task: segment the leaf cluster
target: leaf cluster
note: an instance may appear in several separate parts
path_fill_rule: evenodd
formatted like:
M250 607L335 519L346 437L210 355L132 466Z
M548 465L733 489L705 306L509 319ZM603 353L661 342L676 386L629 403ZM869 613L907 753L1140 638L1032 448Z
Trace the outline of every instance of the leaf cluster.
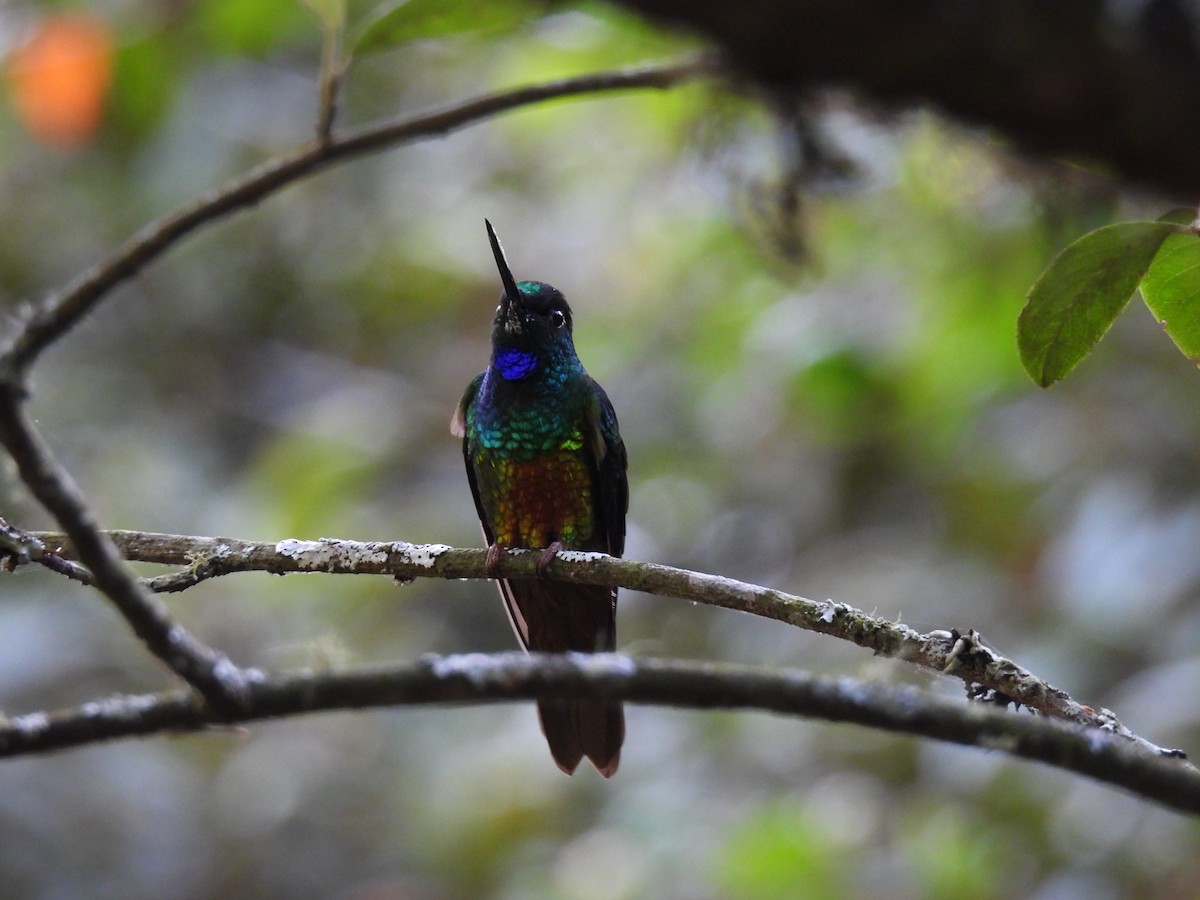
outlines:
M1074 369L1090 352L1139 289L1145 304L1177 347L1189 358L1200 359L1200 221L1188 209L1177 209L1154 221L1136 221L1109 225L1086 234L1064 249L1034 283L1018 321L1018 347L1025 370L1041 387L1048 387Z

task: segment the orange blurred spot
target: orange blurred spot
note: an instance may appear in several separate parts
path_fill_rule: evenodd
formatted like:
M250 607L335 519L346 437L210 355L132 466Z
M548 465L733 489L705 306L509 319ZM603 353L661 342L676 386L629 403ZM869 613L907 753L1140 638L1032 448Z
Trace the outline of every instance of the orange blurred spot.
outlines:
M79 145L89 139L99 127L112 70L112 42L108 28L103 22L78 14L47 17L40 22L31 39L11 53L8 63L9 90L18 114L31 133L43 143L66 147Z

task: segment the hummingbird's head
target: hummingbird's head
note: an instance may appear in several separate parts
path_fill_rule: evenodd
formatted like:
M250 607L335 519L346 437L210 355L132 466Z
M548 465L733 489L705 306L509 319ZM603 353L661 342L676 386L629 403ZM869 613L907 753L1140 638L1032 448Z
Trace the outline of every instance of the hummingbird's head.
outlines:
M532 373L541 361L550 356L574 355L571 309L561 292L549 285L538 281L515 281L508 266L498 239L490 223L485 220L490 242L501 277L503 289L493 322L492 338L494 357L506 379L515 380ZM505 360L513 361L511 365L504 365Z

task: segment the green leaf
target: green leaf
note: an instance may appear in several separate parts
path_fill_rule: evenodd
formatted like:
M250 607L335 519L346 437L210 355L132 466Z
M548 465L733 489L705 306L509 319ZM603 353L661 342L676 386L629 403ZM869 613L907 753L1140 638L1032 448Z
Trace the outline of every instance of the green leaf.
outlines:
M1164 222L1169 222L1185 226L1191 226L1197 219L1197 211L1196 207L1176 207L1161 216L1155 221Z
M462 0L450 4L443 0L385 0L363 22L351 44L352 52L361 53L387 49L413 40L435 38L476 31L495 32L510 29L543 13L543 4L527 0Z
M1146 305L1184 355L1193 359L1200 358L1200 237L1191 233L1169 235L1161 246L1141 284L1141 292Z
M1166 237L1179 231L1179 225L1163 221L1120 223L1088 233L1064 249L1034 283L1018 320L1018 348L1023 366L1036 383L1045 388L1067 375L1090 351L1094 344L1106 333L1119 313L1124 309Z

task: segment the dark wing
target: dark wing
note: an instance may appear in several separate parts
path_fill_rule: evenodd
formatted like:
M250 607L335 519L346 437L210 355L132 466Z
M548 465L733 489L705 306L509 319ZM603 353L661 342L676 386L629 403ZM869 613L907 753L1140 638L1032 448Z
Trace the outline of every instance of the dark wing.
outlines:
M463 451L465 466L473 499L485 538L489 546L494 542L494 535L487 522L481 500L472 457L472 447L466 424L468 411L476 396L485 373L480 373L470 383L464 393L453 415L450 428L453 435L463 439Z
M626 529L625 523L629 502L626 448L620 436L615 412L603 388L593 380L589 379L592 398L588 413L592 434L591 446L595 465L595 495L597 499L597 516L600 532L605 536L606 544L605 551L618 558L623 554Z

